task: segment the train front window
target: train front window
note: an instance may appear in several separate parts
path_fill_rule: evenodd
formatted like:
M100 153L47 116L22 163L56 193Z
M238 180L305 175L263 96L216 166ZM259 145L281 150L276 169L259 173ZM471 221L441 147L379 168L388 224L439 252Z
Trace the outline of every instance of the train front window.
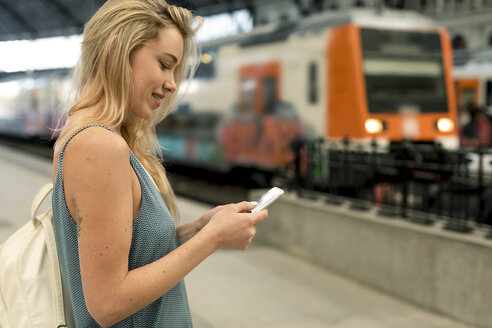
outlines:
M393 30L361 29L361 34L363 57L363 65L369 111L373 113L396 113L410 108L424 113L447 112L448 105L447 100L440 37L438 33L413 32Z

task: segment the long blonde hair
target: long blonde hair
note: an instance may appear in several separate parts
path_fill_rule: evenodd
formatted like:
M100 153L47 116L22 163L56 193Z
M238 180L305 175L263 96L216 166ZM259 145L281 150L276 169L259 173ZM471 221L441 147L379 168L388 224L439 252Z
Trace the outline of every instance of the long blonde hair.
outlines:
M153 178L176 222L180 219L174 193L166 176L162 161L162 151L155 134L155 127L177 104L193 75L199 62L199 50L194 37L202 22L202 18L194 15L187 9L167 4L164 0L108 0L87 23L84 29L80 59L75 71L76 80L78 84L75 104L69 109L68 116L79 110L101 103L103 104L94 116L71 121L64 128L59 140L87 124L94 123L121 128L121 133L132 151ZM178 28L184 40L183 59L175 71L175 81L178 88L177 92L166 96L150 120L141 119L132 114L128 107L133 87L130 55L143 46L157 39L161 28L171 26Z

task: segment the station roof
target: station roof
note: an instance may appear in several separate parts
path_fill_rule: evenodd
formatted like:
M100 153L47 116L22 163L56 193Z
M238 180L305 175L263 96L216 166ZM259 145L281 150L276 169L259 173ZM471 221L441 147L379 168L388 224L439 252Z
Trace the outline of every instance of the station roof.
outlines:
M0 0L0 41L30 39L77 34L81 33L85 23L106 0L38 0L34 1L22 0ZM251 9L254 0L167 0L168 3L177 5L191 9L195 13L202 16L207 16L244 9Z

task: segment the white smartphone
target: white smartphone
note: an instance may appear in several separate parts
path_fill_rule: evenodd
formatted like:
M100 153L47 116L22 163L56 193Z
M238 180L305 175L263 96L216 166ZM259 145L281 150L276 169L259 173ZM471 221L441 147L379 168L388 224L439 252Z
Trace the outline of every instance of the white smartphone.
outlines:
M284 192L283 190L277 187L273 187L257 199L255 208L254 208L249 212L253 213L261 210L267 207L268 206L281 196Z

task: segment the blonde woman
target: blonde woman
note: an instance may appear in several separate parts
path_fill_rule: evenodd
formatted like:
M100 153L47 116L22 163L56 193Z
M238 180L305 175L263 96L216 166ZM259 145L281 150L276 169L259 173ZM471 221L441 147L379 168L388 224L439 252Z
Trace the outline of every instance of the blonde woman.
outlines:
M77 327L191 327L192 323L183 278L203 260L220 248L244 250L255 234L255 224L267 218L267 212L247 213L253 206L247 202L216 207L195 221L182 225L176 223L178 215L174 195L158 157L159 148L154 127L176 104L177 90L183 80L190 79L197 61L197 51L193 39L201 20L185 9L169 5L163 0L108 0L85 26L79 69L78 96L55 147L53 167L54 186L53 201L54 224L63 279L70 298Z

